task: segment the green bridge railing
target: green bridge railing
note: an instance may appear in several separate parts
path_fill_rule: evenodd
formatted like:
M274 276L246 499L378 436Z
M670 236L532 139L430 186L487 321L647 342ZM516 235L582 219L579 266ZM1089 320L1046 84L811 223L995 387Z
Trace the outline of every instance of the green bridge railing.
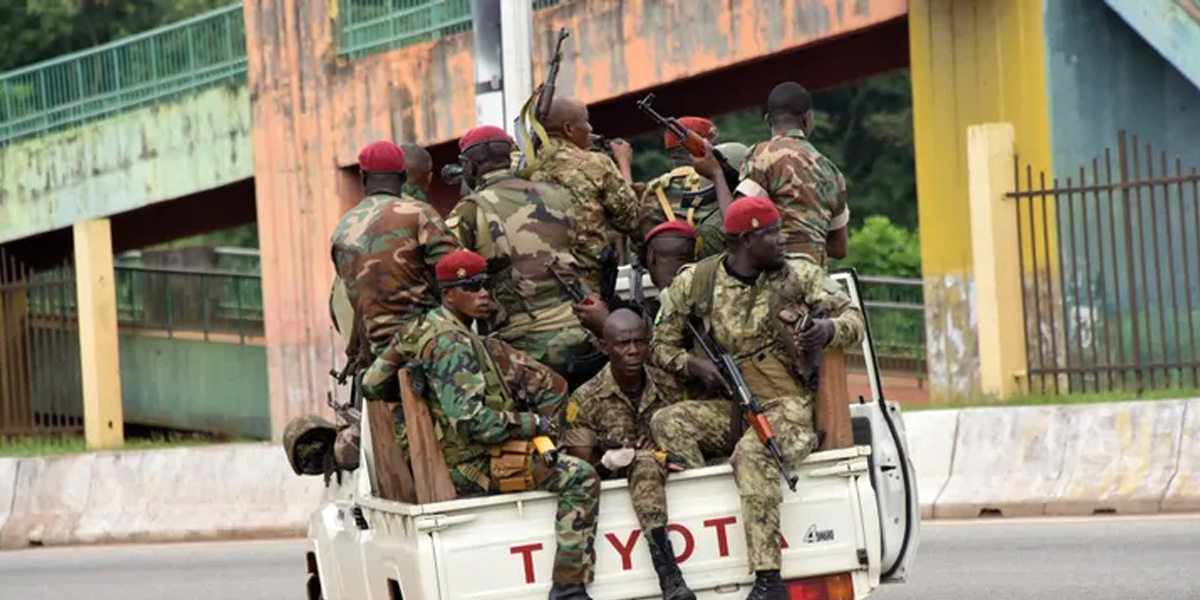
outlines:
M239 83L245 81L247 65L243 8L240 2L186 20L79 52L0 74L0 147L16 140L74 126L221 83ZM470 0L339 0L339 54L350 59L433 40L471 29ZM530 0L534 11L559 4L565 0Z
M246 71L246 46L242 4L238 3L205 14L90 49L0 74L0 146L16 140L83 123L219 83L244 81Z

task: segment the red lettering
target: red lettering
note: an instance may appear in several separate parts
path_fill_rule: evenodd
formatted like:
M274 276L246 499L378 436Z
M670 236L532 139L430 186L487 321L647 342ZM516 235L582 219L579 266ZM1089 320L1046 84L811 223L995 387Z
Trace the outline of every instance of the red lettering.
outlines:
M532 552L543 550L543 544L539 543L535 543L521 546L515 546L510 548L510 554L522 554L524 563L525 581L528 585L535 582L535 576L532 556Z
M782 533L780 535L781 545L782 550L783 549L787 549L789 547L785 537L784 537Z
M727 557L729 554L726 527L736 523L736 517L731 516L721 518L711 519L703 522L704 527L715 527L719 553L719 557Z
M668 526L668 531L674 531L678 533L683 537L684 541L683 551L676 554L676 560L677 564L681 564L687 560L693 553L695 544L693 536L689 530L681 525L671 523Z
M628 571L632 569L631 560L632 551L641 533L640 529L635 529L631 533L627 543L623 545L614 533L608 533L605 537L620 555L622 562L622 570Z

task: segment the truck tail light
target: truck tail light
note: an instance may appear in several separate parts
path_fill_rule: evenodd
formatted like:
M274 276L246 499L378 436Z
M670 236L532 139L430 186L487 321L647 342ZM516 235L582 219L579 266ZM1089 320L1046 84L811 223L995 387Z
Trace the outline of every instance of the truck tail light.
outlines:
M789 581L785 582L785 586L788 592L790 600L854 600L854 595L852 579L850 573L843 573L834 575Z

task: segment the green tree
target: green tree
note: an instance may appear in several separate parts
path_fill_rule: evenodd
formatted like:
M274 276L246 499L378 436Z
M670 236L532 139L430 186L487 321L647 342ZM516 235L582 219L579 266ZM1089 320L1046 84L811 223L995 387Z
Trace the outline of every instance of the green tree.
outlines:
M835 262L835 267L854 267L860 273L866 275L884 275L915 278L920 276L920 255L918 234L896 225L885 216L876 214L866 217L861 226L852 229L849 237L847 257Z

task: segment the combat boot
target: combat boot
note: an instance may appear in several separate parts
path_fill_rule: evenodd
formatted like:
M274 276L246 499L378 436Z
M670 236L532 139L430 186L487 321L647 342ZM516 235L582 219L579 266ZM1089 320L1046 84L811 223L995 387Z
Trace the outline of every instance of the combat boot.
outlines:
M767 570L763 571L756 571L756 579L754 585L746 599L747 600L788 600L788 594L783 584L778 570Z
M678 567L666 527L661 527L649 531L648 543L654 568L658 576L660 587L663 593L664 600L695 600L696 596L687 586Z
M550 589L549 600L592 600L590 596L587 594L585 585L580 583L554 583Z

